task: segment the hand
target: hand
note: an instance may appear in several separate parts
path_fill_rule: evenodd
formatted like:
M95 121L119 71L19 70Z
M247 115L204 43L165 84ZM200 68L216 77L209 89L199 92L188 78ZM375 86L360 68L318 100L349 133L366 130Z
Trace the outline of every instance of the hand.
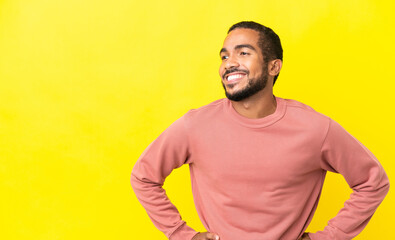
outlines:
M307 235L309 234L305 232L299 240L311 240L311 238Z
M218 240L220 239L218 235L214 233L208 232L202 232L204 233L199 233L195 235L192 239L193 240Z

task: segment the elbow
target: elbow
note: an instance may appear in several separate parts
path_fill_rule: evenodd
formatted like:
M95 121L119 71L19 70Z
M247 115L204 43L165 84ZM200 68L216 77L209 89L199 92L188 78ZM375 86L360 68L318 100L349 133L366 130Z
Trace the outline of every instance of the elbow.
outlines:
M141 171L138 170L138 163L135 163L137 164L133 167L130 178L130 183L132 187L133 190L135 190L139 188L143 183L142 179L144 179L139 175L141 175Z
M386 184L385 182L384 189L385 195L387 195L388 191L389 193L390 185L389 180L387 176L386 180Z
M388 176L387 176L384 171L383 177L382 175L380 186L379 184L378 192L379 192L382 199L383 200L388 193L389 191L390 185Z
M147 188L146 187L143 181L137 176L132 172L130 179L130 183L133 191L137 197L142 193L145 191L143 190Z
M136 190L141 183L142 182L139 178L136 172L136 168L134 167L132 170L130 178L130 183L133 190Z
M390 185L389 179L387 175L384 171L383 169L383 173L384 172L382 179L383 185L383 191L385 192L385 196L389 191Z
M133 171L132 171L130 179L131 188L132 187L135 191L141 183L141 180L137 177Z
M161 188L163 184L162 182L155 180L151 180L155 178L154 177L148 174L145 174L143 175L139 172L133 170L131 174L130 181L132 188L134 191L135 192L140 192L149 191L150 189L159 188L157 187Z

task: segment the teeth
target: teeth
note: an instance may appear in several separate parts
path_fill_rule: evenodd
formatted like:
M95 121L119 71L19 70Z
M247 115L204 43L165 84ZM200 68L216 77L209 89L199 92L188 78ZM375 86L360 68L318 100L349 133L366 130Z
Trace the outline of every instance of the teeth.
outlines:
M236 79L241 78L244 76L241 74L234 74L236 75L231 75L227 77L227 80L230 81Z

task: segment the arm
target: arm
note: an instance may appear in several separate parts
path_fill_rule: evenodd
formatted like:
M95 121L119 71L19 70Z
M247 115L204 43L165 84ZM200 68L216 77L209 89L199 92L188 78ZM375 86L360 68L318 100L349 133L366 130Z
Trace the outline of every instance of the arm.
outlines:
M185 130L184 121L184 116L175 122L158 137L143 153L138 160L133 169L131 179L131 183L134 191L138 199L146 210L150 218L156 227L160 230L171 240L183 240L192 239L197 233L184 222L175 206L171 203L162 187L166 177L170 174L172 170L181 166L189 162L188 141L188 137Z
M331 120L327 135L323 143L322 150L322 158L321 165L323 169L342 174L346 181L353 191L349 199L345 202L344 206L333 219L330 220L324 230L316 233L309 233L311 240L328 240L332 239L345 240L351 239L360 233L367 224L375 211L384 198L389 189L389 181L387 175L378 161L368 149L367 149L353 137L349 134L338 124Z

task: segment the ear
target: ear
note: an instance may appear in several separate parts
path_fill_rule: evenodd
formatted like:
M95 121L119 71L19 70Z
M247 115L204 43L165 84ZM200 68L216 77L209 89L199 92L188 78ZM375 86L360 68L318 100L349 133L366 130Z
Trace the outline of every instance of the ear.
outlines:
M282 60L278 59L277 59L270 61L268 65L268 74L272 76L274 76L278 75L282 67Z

